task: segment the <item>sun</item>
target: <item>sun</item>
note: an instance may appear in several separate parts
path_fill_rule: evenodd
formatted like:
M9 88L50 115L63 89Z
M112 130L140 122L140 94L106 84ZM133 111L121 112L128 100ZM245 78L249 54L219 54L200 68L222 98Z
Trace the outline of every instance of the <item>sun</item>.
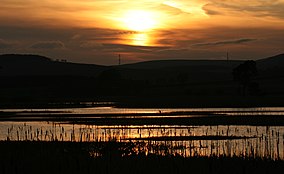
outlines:
M124 15L123 20L125 28L135 31L147 31L153 29L154 29L157 24L157 22L155 19L155 18L154 14L149 11L137 10L131 10L133 11L129 11Z

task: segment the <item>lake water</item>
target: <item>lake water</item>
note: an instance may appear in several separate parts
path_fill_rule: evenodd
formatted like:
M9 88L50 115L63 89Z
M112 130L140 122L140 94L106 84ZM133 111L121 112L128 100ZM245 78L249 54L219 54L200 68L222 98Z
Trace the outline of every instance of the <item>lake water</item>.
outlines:
M53 121L20 121L14 120L12 121L4 121L0 122L0 140L33 141L74 141L101 142L105 141L134 142L141 142L145 143L149 153L159 153L164 156L169 153L174 154L179 154L185 156L197 156L223 155L232 156L234 155L248 157L265 157L275 159L284 159L284 126L266 126L232 125L201 126L189 125L163 125L159 124L153 125L144 124L138 125L103 125L94 123L86 125L84 124L76 124L63 121L51 122ZM124 108L102 107L95 107L93 108L79 108L57 109L20 109L0 110L0 112L6 112L16 113L16 117L42 117L66 115L70 114L82 117L87 117L93 114L108 118L108 114L114 117L128 117L139 118L150 117L161 118L165 117L162 113L173 113L170 117L193 117L203 115L207 113L218 115L232 116L261 115L279 115L284 117L284 107L252 108L193 108L171 109L142 109ZM153 112L153 115L146 115Z
M49 115L51 111L53 115L54 114L108 114L122 114L131 113L135 114L140 113L156 113L163 112L161 113L176 112L209 112L221 114L234 115L252 115L250 114L259 115L284 115L284 107L271 107L249 108L152 108L126 108L104 107L91 107L89 108L70 108L48 109L0 109L0 113L1 111L8 112L18 112L19 115L25 115L27 112L30 114L29 112L34 112L34 115Z

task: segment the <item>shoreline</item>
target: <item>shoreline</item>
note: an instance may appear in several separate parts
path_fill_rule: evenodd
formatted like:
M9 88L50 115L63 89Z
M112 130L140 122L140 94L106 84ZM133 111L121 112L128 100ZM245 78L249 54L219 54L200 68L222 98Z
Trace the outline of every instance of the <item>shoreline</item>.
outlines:
M63 124L71 124L94 125L194 125L198 126L205 125L241 125L264 126L284 126L284 115L255 115L233 116L216 115L218 116L211 115L204 115L200 116L198 115L190 117L190 116L177 115L172 116L158 117L161 114L157 113L156 115L157 117L141 117L135 118L135 114L131 114L130 113L131 117L123 117L123 113L116 116L118 117L112 116L113 117L106 115L102 116L98 116L91 114L85 114L84 116L76 114L74 115L54 115L38 116L34 115L16 116L18 115L2 116L0 114L0 122L7 122L11 121L16 122L37 122L44 121L57 122Z
M280 95L281 96L205 96L199 95L201 96L114 96L95 98L91 98L79 99L75 98L71 100L56 100L56 99L52 102L42 101L38 101L8 102L0 101L0 109L36 109L69 108L73 108L80 107L78 108L99 107L106 107L129 108L240 108L263 107L284 107L284 96Z

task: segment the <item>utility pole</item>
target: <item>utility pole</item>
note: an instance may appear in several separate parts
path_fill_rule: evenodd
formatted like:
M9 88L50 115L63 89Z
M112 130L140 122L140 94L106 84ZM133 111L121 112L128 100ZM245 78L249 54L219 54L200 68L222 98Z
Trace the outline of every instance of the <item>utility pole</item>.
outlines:
M121 65L121 55L119 53L118 58L118 65Z
M229 61L229 53L227 51L227 61Z

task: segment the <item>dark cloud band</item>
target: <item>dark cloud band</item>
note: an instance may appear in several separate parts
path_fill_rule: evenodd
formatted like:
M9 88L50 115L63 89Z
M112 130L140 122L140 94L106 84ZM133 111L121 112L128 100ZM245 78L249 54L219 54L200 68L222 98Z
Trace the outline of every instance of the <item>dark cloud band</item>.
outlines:
M41 41L43 42L38 42L32 45L31 48L36 49L61 49L65 48L64 43L63 43L59 41Z
M244 38L240 39L234 40L230 40L222 41L214 42L200 43L194 44L191 46L215 46L220 45L235 44L240 44L250 42L257 40L258 39L247 38Z

